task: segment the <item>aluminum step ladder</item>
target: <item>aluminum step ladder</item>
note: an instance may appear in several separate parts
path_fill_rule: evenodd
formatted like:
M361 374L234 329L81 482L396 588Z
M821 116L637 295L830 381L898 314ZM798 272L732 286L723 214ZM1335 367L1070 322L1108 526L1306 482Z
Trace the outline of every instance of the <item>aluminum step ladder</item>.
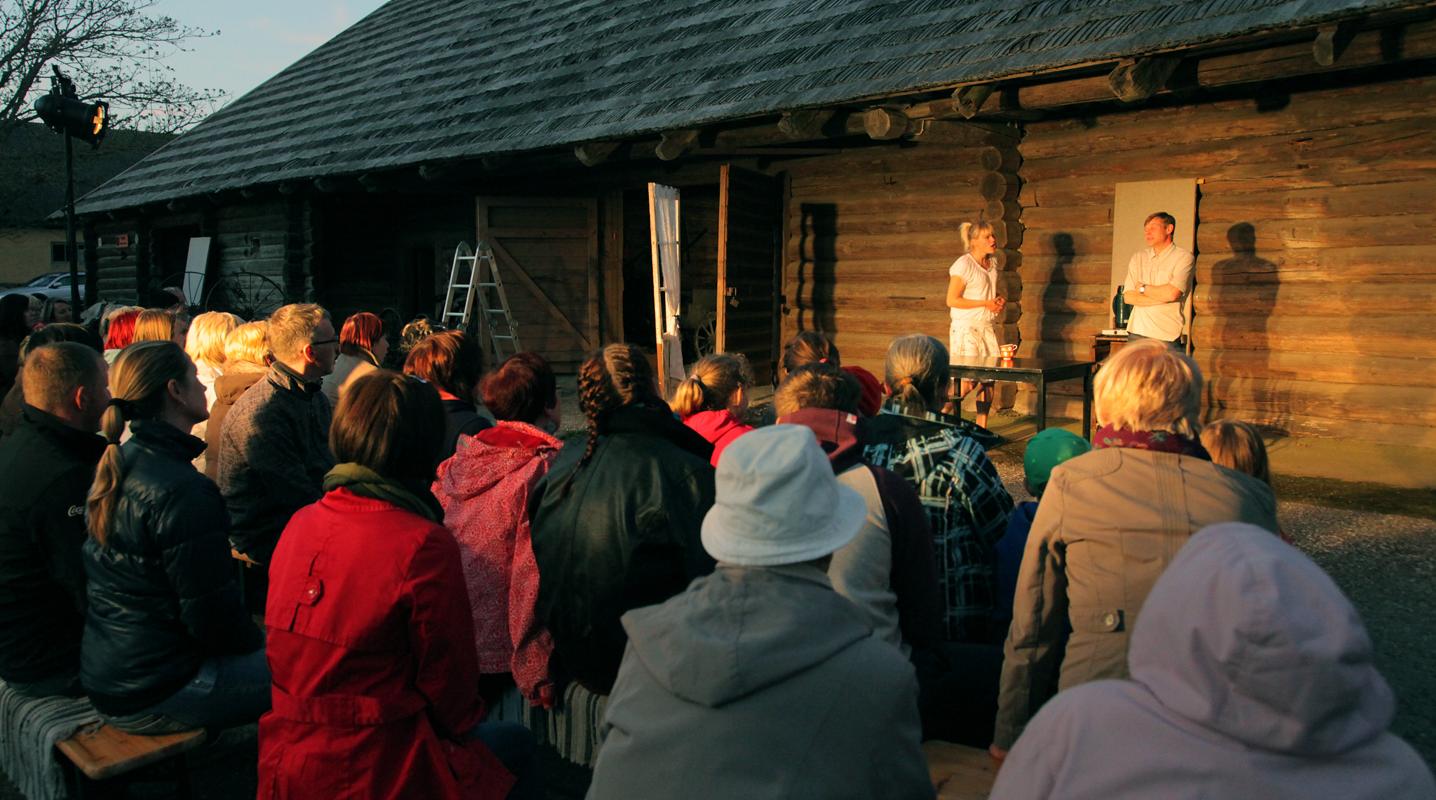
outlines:
M494 366L521 349L517 332L494 255L484 242L479 241L476 252L463 241L456 247L441 321L447 326L468 330L473 322L475 299L479 303L480 342L487 340ZM456 306L458 291L463 291L462 306Z

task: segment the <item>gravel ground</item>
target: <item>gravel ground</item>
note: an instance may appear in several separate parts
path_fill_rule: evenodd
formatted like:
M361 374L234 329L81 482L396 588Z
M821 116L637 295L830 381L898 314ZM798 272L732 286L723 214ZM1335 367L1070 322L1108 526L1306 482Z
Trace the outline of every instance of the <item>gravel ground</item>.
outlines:
M1436 672L1429 667L1436 641L1431 609L1436 608L1436 520L1425 516L1384 514L1342 506L1390 508L1379 490L1361 486L1359 502L1351 502L1352 493L1333 481L1278 503L1281 523L1295 544L1325 568L1358 608L1374 642L1378 665L1398 697L1398 713L1392 730L1412 744L1430 764L1436 764ZM202 800L236 800L255 796L255 739L240 736L194 759L194 795ZM1014 499L1030 500L1022 484L1021 444L1009 444L992 452L992 458ZM565 435L581 436L582 422L570 390L564 391ZM22 796L0 776L0 800L19 800ZM1403 509L1413 508L1407 496L1393 490L1390 494ZM136 788L135 797L164 797L167 793ZM1430 505L1415 504L1420 514Z

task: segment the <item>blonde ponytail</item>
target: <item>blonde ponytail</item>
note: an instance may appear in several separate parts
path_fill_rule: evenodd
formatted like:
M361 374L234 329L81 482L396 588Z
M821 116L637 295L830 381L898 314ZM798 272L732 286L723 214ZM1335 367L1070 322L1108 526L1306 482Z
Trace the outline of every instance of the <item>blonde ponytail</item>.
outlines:
M752 385L753 380L747 360L742 354L719 353L706 356L695 364L691 373L675 390L669 404L672 410L680 416L685 418L702 411L726 410L730 398L740 387Z
M87 530L99 544L104 545L111 529L125 469L120 441L126 422L153 418L162 410L166 388L170 380L186 381L193 364L182 348L173 342L152 340L133 344L122 351L110 371L111 402L102 417L101 430L108 444L99 462L87 500Z
M920 417L927 411L936 409L939 392L946 383L949 361L947 348L935 338L921 334L912 334L897 338L890 345L885 364L885 381L901 414Z
M962 253L967 253L970 249L970 243L972 238L971 231L973 227L973 223L964 221L960 226L959 231L962 248Z

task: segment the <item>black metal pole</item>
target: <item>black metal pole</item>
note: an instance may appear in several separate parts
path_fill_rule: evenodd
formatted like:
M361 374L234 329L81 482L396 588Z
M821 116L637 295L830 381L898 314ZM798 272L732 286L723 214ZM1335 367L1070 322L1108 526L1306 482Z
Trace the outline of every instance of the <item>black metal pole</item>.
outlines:
M73 153L72 137L68 132L64 133L66 157L66 244L70 276L72 319L79 319L83 310L80 297L80 288L78 282L78 263L75 227Z

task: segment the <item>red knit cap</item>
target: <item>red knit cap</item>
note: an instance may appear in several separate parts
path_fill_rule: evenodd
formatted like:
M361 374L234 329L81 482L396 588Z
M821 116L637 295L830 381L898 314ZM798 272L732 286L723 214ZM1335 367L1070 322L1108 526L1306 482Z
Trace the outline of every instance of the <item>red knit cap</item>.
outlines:
M856 379L861 389L859 401L859 412L866 417L875 416L881 408L884 393L882 384L872 373L862 367L854 366L845 366L841 368Z

